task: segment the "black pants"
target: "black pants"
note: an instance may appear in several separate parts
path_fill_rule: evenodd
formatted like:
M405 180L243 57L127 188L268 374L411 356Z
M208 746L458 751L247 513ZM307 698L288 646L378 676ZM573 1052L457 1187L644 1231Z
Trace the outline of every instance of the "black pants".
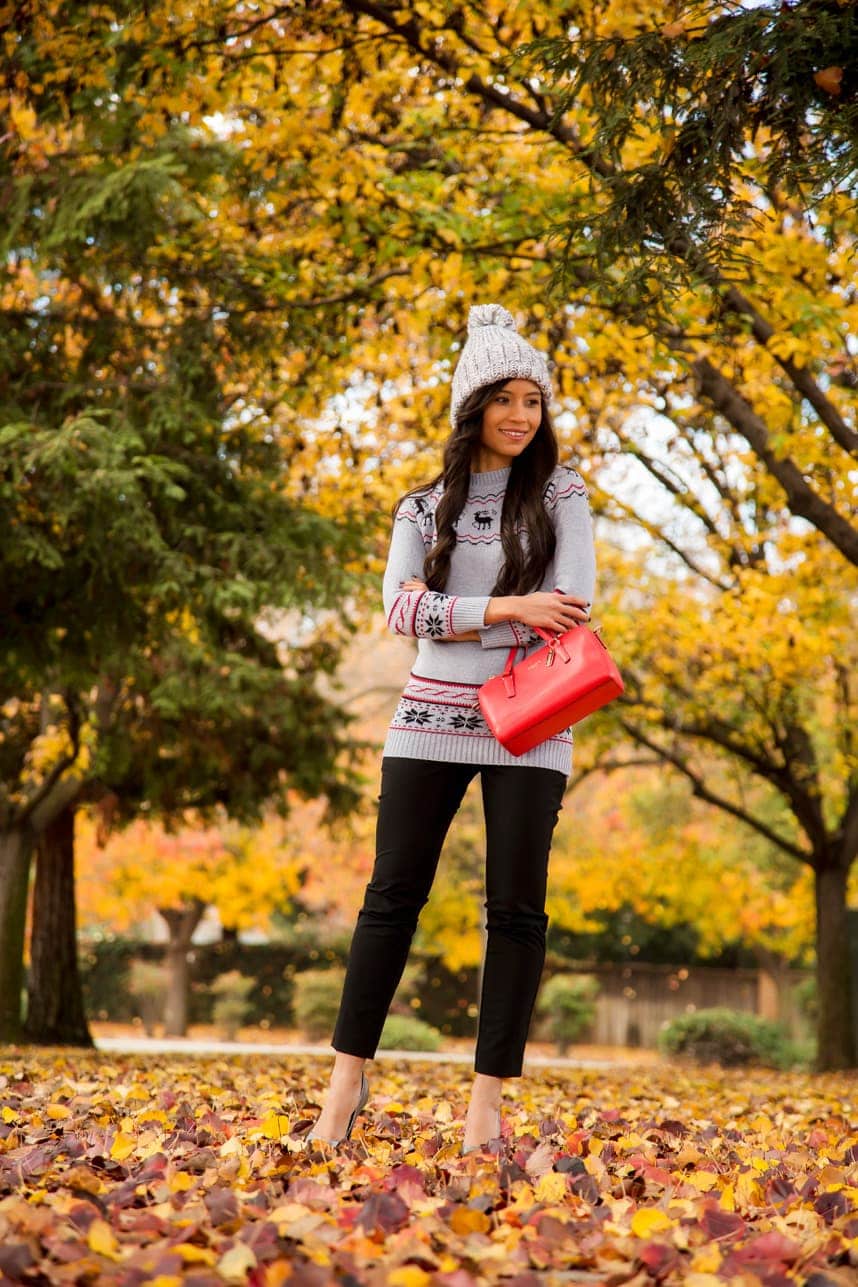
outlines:
M545 903L549 848L566 784L564 773L536 767L468 765L403 758L383 759L375 864L354 933L333 1044L335 1050L368 1059L374 1056L388 1009L404 968L420 911L429 896L445 836L472 777L480 773L486 828L486 948L475 1063L476 1071L497 1077L520 1076L528 1029L544 963L546 926Z

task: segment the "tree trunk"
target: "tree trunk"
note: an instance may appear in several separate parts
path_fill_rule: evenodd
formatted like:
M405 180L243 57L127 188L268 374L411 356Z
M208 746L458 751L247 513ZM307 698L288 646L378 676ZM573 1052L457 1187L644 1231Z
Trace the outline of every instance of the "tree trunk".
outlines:
M818 1020L817 1037L818 1043L817 1066L821 1072L850 1068L855 1065L852 1017L850 967L846 908L847 871L832 861L816 867L815 889L816 901Z
M21 1004L26 915L31 853L31 842L28 834L19 829L0 832L0 1042L16 1042L22 1038Z
M167 925L170 935L165 956L167 967L167 994L164 1018L164 1036L186 1036L188 1022L189 965L188 958L192 936L205 910L205 905L201 900L195 899L180 908L158 908Z
M78 967L74 862L74 804L68 804L43 830L37 842L36 873L34 889L26 1033L29 1040L41 1044L56 1044L92 1047L94 1043L88 1028Z

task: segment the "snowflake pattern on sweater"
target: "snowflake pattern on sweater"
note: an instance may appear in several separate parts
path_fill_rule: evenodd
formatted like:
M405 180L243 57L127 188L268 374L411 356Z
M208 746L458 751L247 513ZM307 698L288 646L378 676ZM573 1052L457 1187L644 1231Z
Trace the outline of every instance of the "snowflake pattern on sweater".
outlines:
M486 723L478 702L479 685L424 679L412 673L395 710L390 727L401 732L413 730L435 734L439 733L472 738L487 738L494 742L494 736ZM571 729L565 729L554 736L553 740L561 744L572 744Z

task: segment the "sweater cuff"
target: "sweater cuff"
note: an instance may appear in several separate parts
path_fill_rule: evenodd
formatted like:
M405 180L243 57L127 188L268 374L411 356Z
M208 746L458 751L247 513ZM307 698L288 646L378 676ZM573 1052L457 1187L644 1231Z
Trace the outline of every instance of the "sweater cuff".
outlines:
M509 648L523 642L513 622L508 620L495 623L480 630L481 644L484 649L504 647Z
M453 633L457 635L485 628L485 613L491 596L469 597L455 597L451 607L451 623Z

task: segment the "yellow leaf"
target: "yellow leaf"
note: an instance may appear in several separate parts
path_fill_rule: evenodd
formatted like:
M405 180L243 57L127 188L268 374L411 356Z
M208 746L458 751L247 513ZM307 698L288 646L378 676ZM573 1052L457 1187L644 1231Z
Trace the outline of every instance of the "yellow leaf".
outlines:
M196 1180L193 1176L186 1172L180 1171L173 1175L168 1182L168 1186L171 1192L181 1192L186 1191L194 1187Z
M567 1185L565 1176L557 1172L548 1172L540 1177L534 1188L534 1195L537 1202L553 1204L563 1202L567 1195Z
M138 1126L148 1123L155 1122L161 1125L167 1126L170 1120L165 1112L158 1110L149 1109L139 1114L135 1120Z
M47 1117L52 1120L65 1120L72 1116L72 1112L66 1105L60 1104L48 1104L46 1111Z
M179 1254L185 1263L202 1263L212 1266L217 1263L217 1254L209 1248L202 1247L188 1243L184 1243L171 1247L171 1251Z
M453 1232L460 1235L466 1235L473 1232L488 1232L491 1227L491 1222L488 1216L483 1212L466 1207L457 1207L450 1218L449 1225Z
M256 1268L257 1260L253 1250L243 1243L237 1243L224 1254L217 1263L217 1270L226 1280L243 1282L250 1270Z
M425 1287L431 1280L430 1275L415 1265L407 1265L395 1269L387 1275L386 1282L392 1287Z
M127 1158L134 1150L137 1141L132 1136L119 1132L116 1136L111 1147L110 1155L112 1159L121 1161Z
M686 1181L702 1192L707 1192L717 1185L719 1179L718 1175L713 1172L707 1171L694 1171L689 1173L684 1177Z
M735 1193L739 1201L740 1209L760 1204L763 1200L761 1188L754 1176L746 1173L740 1173L735 1179Z
M13 101L10 111L11 121L19 134L24 141L35 132L37 121L36 113L31 107Z
M4 1106L0 1112L0 1118L2 1118L3 1122L9 1124L20 1120L18 1114L8 1106Z
M693 1271L706 1274L716 1273L720 1266L722 1257L717 1245L710 1243L697 1250L693 1256L690 1267Z
M279 1140L284 1136L289 1134L290 1128L290 1118L270 1111L261 1121L258 1129L264 1137L273 1140Z
M119 1245L111 1227L106 1221L100 1218L96 1218L89 1227L87 1238L89 1249L96 1253L115 1260L119 1259Z
M631 1229L633 1234L638 1237L645 1238L656 1232L662 1231L673 1227L673 1222L665 1212L657 1208L644 1208L635 1212L631 1222Z

